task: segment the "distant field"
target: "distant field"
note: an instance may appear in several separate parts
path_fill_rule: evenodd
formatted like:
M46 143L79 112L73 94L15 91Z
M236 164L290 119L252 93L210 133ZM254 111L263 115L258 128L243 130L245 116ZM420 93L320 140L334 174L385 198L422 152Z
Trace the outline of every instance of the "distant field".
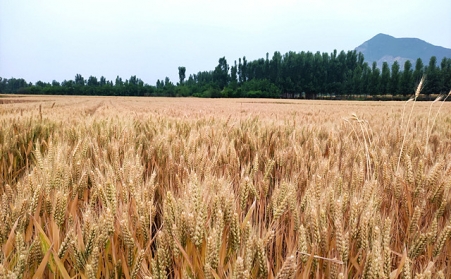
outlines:
M3 95L0 99L0 278L158 278L450 278L451 271L451 104L438 102L382 102L320 101L265 99L226 99L27 96Z

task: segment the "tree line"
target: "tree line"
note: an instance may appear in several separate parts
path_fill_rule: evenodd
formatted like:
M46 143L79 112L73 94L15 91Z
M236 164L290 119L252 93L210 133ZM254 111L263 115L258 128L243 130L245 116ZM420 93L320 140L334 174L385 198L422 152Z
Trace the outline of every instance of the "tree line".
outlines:
M179 81L175 84L167 77L157 81L155 86L144 83L141 79L134 76L124 80L118 76L114 82L101 77L90 76L86 79L78 73L73 80L55 81L48 83L39 81L34 84L28 83L23 79L5 79L0 77L0 93L7 93L61 95L139 96L188 96L217 98L218 97L234 98L242 97L277 98L316 98L320 97L337 98L355 98L361 96L380 96L389 95L406 97L412 95L421 77L426 75L426 82L422 93L427 95L445 92L451 88L451 58L444 58L439 62L435 56L431 57L427 65L418 57L414 66L408 59L402 66L396 61L390 66L386 61L379 70L375 61L370 65L364 61L364 55L355 51L341 52L335 50L331 53L293 52L288 52L283 55L277 50L270 60L268 52L265 58L249 61L244 56L230 66L225 57L220 58L217 65L213 70L200 72L186 76L186 68L182 66L178 68Z

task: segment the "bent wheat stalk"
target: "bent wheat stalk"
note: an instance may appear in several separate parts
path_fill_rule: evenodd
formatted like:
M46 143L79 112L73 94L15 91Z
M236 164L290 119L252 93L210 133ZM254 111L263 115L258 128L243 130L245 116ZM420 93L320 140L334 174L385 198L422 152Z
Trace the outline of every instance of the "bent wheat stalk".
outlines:
M396 173L399 173L399 167L404 147L405 141L407 134L408 129L413 111L416 101L422 89L424 81L424 76L423 76L420 81L415 92L415 93L412 106L411 109L407 122L406 127L404 133L402 144L400 149L398 161L396 171ZM411 100L409 99L407 102L408 102Z

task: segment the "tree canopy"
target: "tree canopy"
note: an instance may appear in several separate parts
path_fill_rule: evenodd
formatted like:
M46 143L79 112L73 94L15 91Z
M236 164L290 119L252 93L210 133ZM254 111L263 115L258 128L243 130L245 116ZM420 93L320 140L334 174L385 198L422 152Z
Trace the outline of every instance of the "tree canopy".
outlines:
M34 84L27 82L20 78L0 78L0 93L79 95L143 96L186 96L209 97L249 97L272 98L310 98L321 97L346 98L350 96L387 95L410 96L413 92L422 76L426 74L427 80L422 93L427 95L441 93L451 88L451 58L444 58L439 62L434 55L426 65L419 57L414 66L407 60L402 66L396 60L391 67L385 61L380 70L375 62L370 66L364 60L363 54L352 51L334 51L330 53L295 52L291 51L283 54L277 51L270 57L266 52L266 57L250 61L243 57L236 60L230 65L225 57L219 58L218 63L213 70L200 72L186 76L186 67L182 66L178 67L179 82L175 85L168 77L157 81L155 86L144 83L140 78L133 76L124 80L118 75L114 82L107 80L103 75L99 78L90 75L87 79L80 74L76 74L74 80L54 81L48 83L39 81Z

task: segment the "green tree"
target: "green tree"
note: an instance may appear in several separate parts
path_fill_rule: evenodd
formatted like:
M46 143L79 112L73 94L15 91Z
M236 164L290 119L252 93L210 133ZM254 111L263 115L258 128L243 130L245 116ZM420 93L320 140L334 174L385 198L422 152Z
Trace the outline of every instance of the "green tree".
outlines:
M440 93L441 85L440 72L436 64L437 64L437 60L435 56L431 56L428 66L426 69L426 81L424 89L424 94L428 95L432 94L436 94Z
M413 90L413 78L412 63L408 59L404 64L404 68L402 73L401 75L400 82L399 93L405 96L412 94Z
M380 70L377 66L377 62L374 61L372 65L371 71L370 84L369 88L369 92L371 95L375 95L380 94Z
M83 86L85 85L85 81L82 75L78 74L76 74L75 79L75 84L79 86Z
M269 57L269 53L266 53L265 66L265 78L269 78L270 66Z
M164 92L166 96L174 97L175 95L175 87L173 83L172 83L168 77L166 77L164 83Z
M362 77L363 71L359 64L354 70L352 74L352 79L350 88L349 93L352 95L358 95L364 93L361 90L363 82L362 83L363 79Z
M413 82L416 84L418 84L423 76L424 74L424 65L421 58L418 58L416 61L415 65L415 69L413 73Z
M238 72L237 66L236 59L234 62L234 66L231 67L231 81L232 83L236 83L237 81L237 70Z
M313 53L309 52L305 53L301 53L301 58L303 61L302 85L302 89L306 94L308 98L315 98L318 91L317 91L315 79L314 75L315 69L315 64L314 57Z
M185 74L186 72L186 68L184 67L178 67L178 70L180 83L181 86L184 82L186 76Z
M163 89L164 85L164 82L159 80L159 78L156 83L156 88L159 89Z
M129 84L132 85L138 85L138 80L136 76L137 75L133 75L133 77L132 75L128 81Z
M324 93L324 90L326 78L326 70L323 63L323 57L319 51L318 51L314 54L313 59L313 64L314 70L313 81L312 81L315 94L316 93ZM293 77L295 78L295 74Z
M381 77L380 82L380 93L383 95L385 95L389 93L390 75L390 69L387 62L383 62L382 69Z
M323 80L322 91L327 94L329 94L331 93L330 88L331 77L330 72L330 58L329 53L325 52L323 53L322 54L322 58L323 76ZM301 67L303 65L298 65L298 67Z
M136 75L132 75L129 80L126 80L125 84L125 88L123 88L123 94L127 96L140 96L140 90L142 89L142 85L143 85L140 79L137 78Z
M361 57L359 58L355 50L353 51L348 51L346 55L346 59L347 69L353 71L357 67L359 59L361 59L362 62L360 63L363 63L363 56L360 52L359 54Z
M80 74L76 74L75 79L75 85L74 87L73 94L78 95L84 95L84 87L86 83L86 82L82 75Z
M61 84L63 92L64 92L69 95L74 95L75 93L75 82L72 80L64 80Z
M51 85L42 81L37 81L36 84L37 87L39 87L43 88ZM17 89L25 86L19 86L21 85L17 86Z
M124 82L123 84L123 81L121 77L117 76L115 82L115 87L119 87L123 86Z
M368 63L365 62L362 67L362 73L361 77L360 86L358 90L358 94L363 94L366 96L370 91L371 70L371 69L368 64Z
M177 97L186 97L190 95L190 94L189 90L187 86L183 86L179 85L180 86L177 86L175 90L176 96Z
M105 86L107 83L106 78L103 76L101 76L99 84L101 86Z
M451 91L451 58L446 58L446 57L442 59L441 64L440 74L442 87L441 90L443 92L449 92L450 89Z
M241 84L247 81L247 73L248 63L245 56L244 56L241 64L241 59L239 59L238 72L239 79L239 83Z
M337 56L337 50L335 50L331 53L330 58L330 60L328 68L328 78L329 82L328 91L334 95L338 96L342 94L342 85L344 74L342 71L344 71L342 60L341 56L345 55L343 51L338 54Z
M277 52L274 52L273 56L270 62L270 81L275 84L278 85L279 83L281 71L282 56L281 56L280 52L276 51Z
M393 95L398 95L399 93L400 74L399 71L400 71L400 67L398 61L394 61L391 68L391 73L390 84L389 93Z
M91 76L88 78L87 85L90 86L98 86L99 84L97 78L93 76Z
M229 73L229 66L225 57L223 57L219 59L218 63L219 63L216 67L213 73L213 79L214 83L218 86L220 90L227 86L229 78L228 71Z

